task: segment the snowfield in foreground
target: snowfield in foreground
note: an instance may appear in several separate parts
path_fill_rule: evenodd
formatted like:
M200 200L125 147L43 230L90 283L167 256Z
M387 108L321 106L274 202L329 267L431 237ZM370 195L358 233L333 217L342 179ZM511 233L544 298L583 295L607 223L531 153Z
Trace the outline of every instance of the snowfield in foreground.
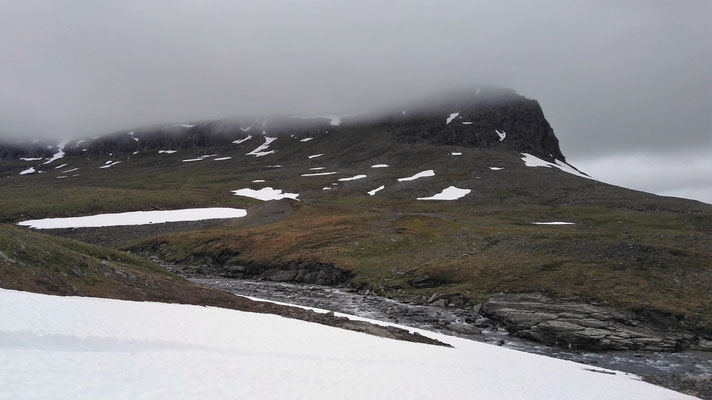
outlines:
M0 398L111 399L427 399L685 399L690 397L640 381L634 376L462 339L431 333L426 334L452 344L452 348L397 341L276 316L208 307L90 298L50 296L0 289Z
M37 229L47 229L93 227L139 225L172 222L195 221L212 219L233 218L243 217L247 214L245 209L229 208L194 208L187 209L156 211L139 211L119 213L98 214L90 216L58 218L50 218L22 221L17 224Z

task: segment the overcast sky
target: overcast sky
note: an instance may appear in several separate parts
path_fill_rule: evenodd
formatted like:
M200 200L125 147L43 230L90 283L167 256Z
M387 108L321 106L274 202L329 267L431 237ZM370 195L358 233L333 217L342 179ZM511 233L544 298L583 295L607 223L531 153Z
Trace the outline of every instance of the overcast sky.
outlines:
M0 137L83 137L146 124L265 113L356 112L422 96L444 89L485 84L509 87L540 101L570 163L604 181L662 194L689 197L712 202L712 1L698 1L446 1L312 1L292 2L254 1L63 1L0 0Z

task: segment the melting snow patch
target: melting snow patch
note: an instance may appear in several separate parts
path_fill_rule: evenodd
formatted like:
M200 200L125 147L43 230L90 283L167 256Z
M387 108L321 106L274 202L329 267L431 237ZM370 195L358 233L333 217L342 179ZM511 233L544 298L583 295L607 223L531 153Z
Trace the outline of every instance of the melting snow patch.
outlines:
M322 154L317 154L308 156L308 159L311 159L320 157L324 155L324 153L320 153Z
M276 137L269 137L265 136L265 142L261 145L252 151L248 153L245 154L248 155L252 155L256 157L261 157L270 154L275 153L275 150L265 151L269 146L269 145L277 139Z
M386 187L383 185L382 185L377 188L367 192L370 196L374 196L375 194L381 190L382 190Z
M268 166L268 168L282 168L282 166L280 165L272 165Z
M410 177L403 178L399 178L398 180L399 182L412 181L421 178L426 177L430 177L435 176L435 174L433 170L427 170L418 173Z
M73 172L79 169L80 168L73 168L68 170L62 171L60 172L62 173L68 173Z
M172 126L178 127L182 127L188 129L192 128L196 126L195 124L177 124L179 125L174 125Z
M488 399L659 399L680 400L692 397L644 382L635 375L600 369L608 373L592 373L590 366L411 328L420 334L451 344L451 348L392 340L278 316L212 307L69 296L63 297L0 289L3 312L0 329L5 339L0 354L3 364L0 384L7 399L147 398L188 399L237 397L256 399L286 399L290 398L331 399L340 398L395 399L471 398L475 389L477 398ZM487 360L487 368L482 368L482 360Z
M215 158L214 161L222 161L231 159L233 157L218 157L220 158Z
M489 169L496 171L504 169L501 167L489 167Z
M470 125L474 122L470 121L463 121L462 124L465 125Z
M58 176L55 178L60 179L67 178L67 176L65 175L60 175L62 176Z
M177 152L179 150L159 150L158 153L161 154L173 154Z
M537 225L572 225L576 223L571 222L567 222L555 221L553 222L532 222L532 224Z
M452 113L446 120L446 124L448 124L455 118L459 115L459 112L455 113Z
M311 173L303 174L300 176L305 177L320 176L337 174L339 172L323 172L319 173Z
M360 174L362 175L358 175L351 177L337 179L340 181L349 181L362 179L367 177L367 175L366 175Z
M37 161L42 160L42 157L37 157L39 158L20 158L20 160L25 161Z
M313 171L316 170L323 170L326 168L324 167L312 167L314 168L310 168L308 169Z
M450 155L455 156L459 156L463 154L460 152L451 152Z
M130 135L134 141L138 142L140 140L134 136L134 132L132 131L127 133L129 134L127 135Z
M499 140L502 141L506 138L506 132L503 130L501 133L499 130L495 129L495 131L499 137Z
M376 165L372 165L371 168L386 168L390 166L387 164L374 164Z
M252 127L250 126L246 128L240 128L242 132L246 132L252 129Z
M202 155L196 158L192 159L185 159L181 161L183 162L188 162L201 161L206 159L212 157L216 156L218 154L211 154L209 155Z
M251 139L252 137L252 135L249 135L244 138L232 141L233 144L240 144L246 141Z
M310 138L305 138L300 140L300 142L306 142L310 141L314 139L313 137L308 137Z
M139 211L119 213L100 214L91 216L60 218L51 218L23 221L18 224L37 229L47 229L93 227L120 226L172 222L244 217L247 213L244 209L228 208L194 208L186 209L159 211Z
M266 181L262 179L256 179L258 180L254 180L251 182L256 183L263 183Z
M29 174L37 172L36 171L34 167L31 167L27 169L20 172L20 175L24 175Z
M64 163L66 164L62 164L54 168L57 169L62 168L68 165L69 164Z
M278 200L286 198L297 200L299 193L285 193L280 189L274 189L271 187L267 187L257 190L255 190L248 188L241 189L232 191L233 194L239 196L248 197L264 201L274 200Z
M556 168L568 173L581 177L589 179L593 179L593 178L577 170L566 163L559 160L554 160L557 162L555 163L548 162L530 154L526 153L520 153L524 156L522 159L527 167L551 167Z
M107 161L104 166L98 167L101 169L109 168L113 166L119 164L117 163L121 163L121 161L113 161L109 160L111 161Z
M56 160L59 159L63 158L65 154L63 150L63 144L62 146L58 151L58 152L53 155L49 160L43 163L43 164L47 164L51 163Z
M323 191L327 190L331 190L333 188L331 187L323 187L322 189Z
M456 200L461 198L470 193L472 191L469 189L464 189L458 188L454 186L450 186L441 192L437 194L430 197L421 198L417 198L417 200Z

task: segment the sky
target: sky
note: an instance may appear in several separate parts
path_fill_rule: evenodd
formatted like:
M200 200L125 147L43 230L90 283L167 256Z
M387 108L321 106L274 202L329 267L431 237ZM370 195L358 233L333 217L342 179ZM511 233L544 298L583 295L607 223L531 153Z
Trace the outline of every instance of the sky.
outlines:
M425 97L442 90L486 84L511 88L540 102L569 162L602 181L660 194L692 198L712 202L712 1L658 1L426 1L196 1L172 0L72 1L0 1L0 138L86 137L149 124L271 113L345 113L368 110Z

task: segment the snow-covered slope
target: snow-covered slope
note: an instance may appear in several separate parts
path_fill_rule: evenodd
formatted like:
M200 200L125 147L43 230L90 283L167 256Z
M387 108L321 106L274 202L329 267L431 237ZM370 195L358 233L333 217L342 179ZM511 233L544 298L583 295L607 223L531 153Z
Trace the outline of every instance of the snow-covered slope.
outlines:
M131 302L105 299L49 296L0 289L0 399L95 399L99 398L126 399L158 398L183 399L235 398L258 399L455 399L680 399L689 397L639 381L634 376L597 369L574 363L520 352L467 340L432 334L454 346L450 348L402 342L266 314L256 314L216 308L171 304Z

